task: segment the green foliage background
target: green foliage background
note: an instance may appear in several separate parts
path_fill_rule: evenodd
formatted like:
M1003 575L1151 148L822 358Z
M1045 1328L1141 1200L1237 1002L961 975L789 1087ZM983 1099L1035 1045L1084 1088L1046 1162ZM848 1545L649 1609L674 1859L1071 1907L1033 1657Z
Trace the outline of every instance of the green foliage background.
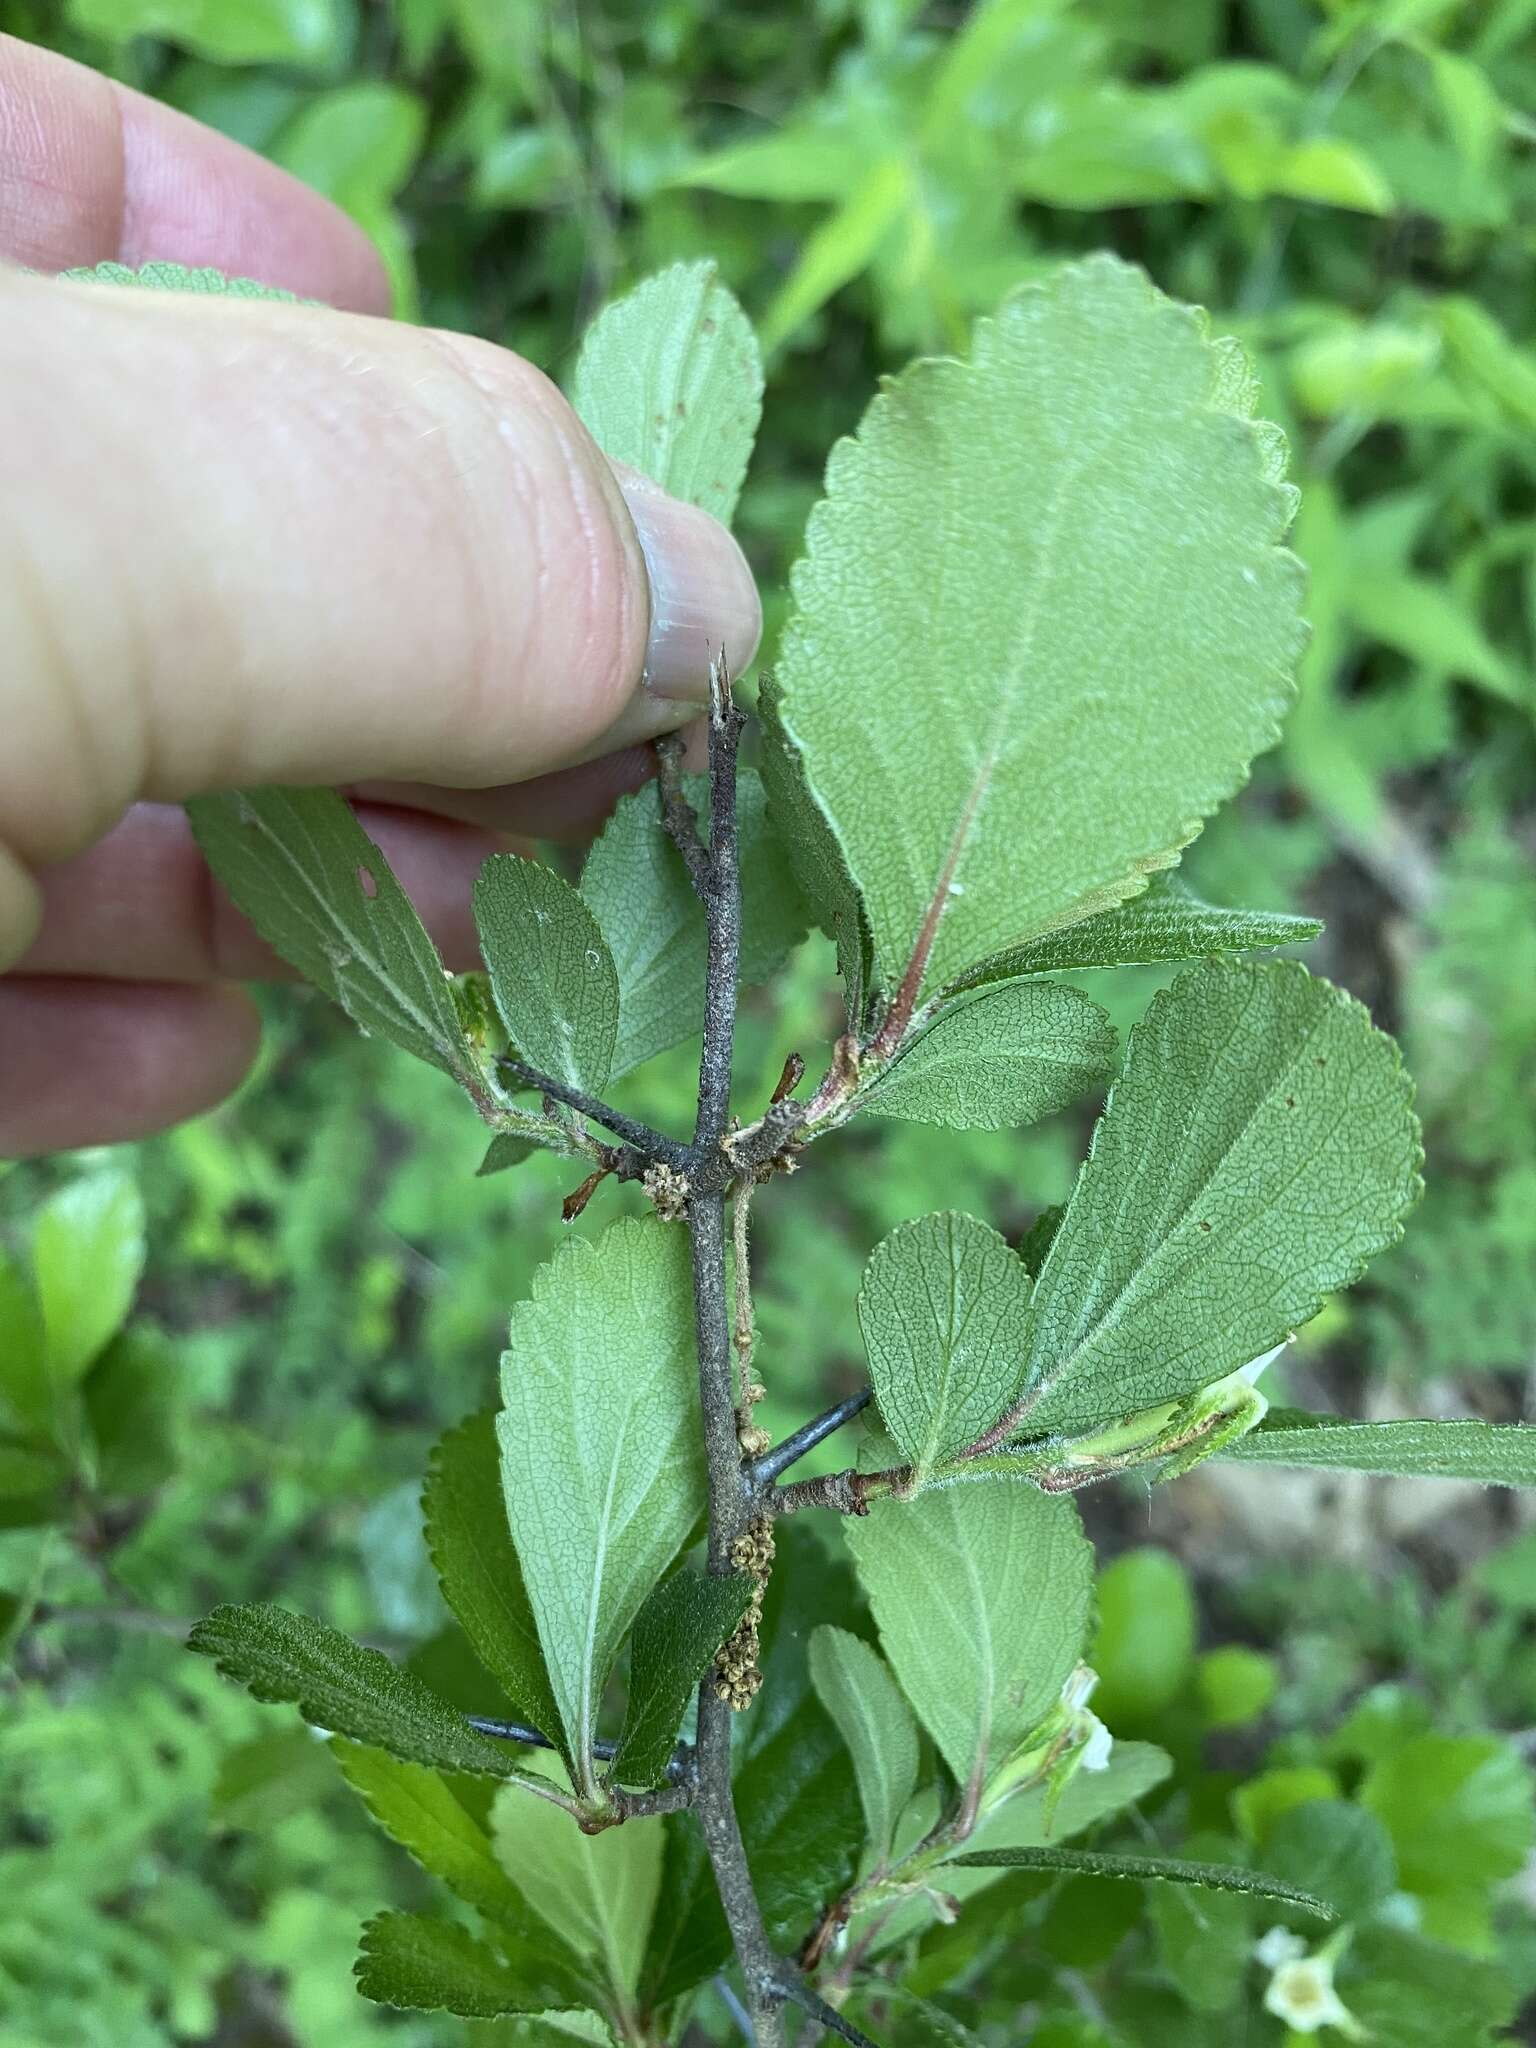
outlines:
M715 255L770 347L765 429L737 519L768 599L770 662L785 582L830 443L853 424L882 370L950 346L1021 277L1066 253L1112 247L1249 343L1264 381L1260 409L1290 432L1314 631L1284 741L1184 864L1213 899L1317 913L1329 928L1309 957L1401 1036L1426 1124L1428 1195L1405 1244L1305 1333L1284 1389L1360 1413L1520 1413L1536 1357L1536 591L1536 3L984 0L984 4L559 0L0 0L0 26L95 64L270 154L352 211L385 253L401 314L490 336L566 376L582 326L610 293L676 256ZM151 1247L139 1314L163 1331L165 1466L83 1515L73 1543L28 1529L0 1534L0 1586L45 1594L0 1695L0 2042L460 2042L461 2022L388 2019L356 2000L348 1970L357 1918L384 1897L420 1904L425 1888L370 1830L320 1744L274 1723L177 1648L177 1618L271 1595L398 1650L429 1644L443 1617L420 1544L415 1496L431 1438L490 1397L507 1310L561 1235L559 1161L477 1182L478 1134L446 1085L351 1030L317 998L275 992L262 1065L235 1105L136 1151ZM1392 1833L1401 1877L1425 1820L1382 1760L1400 1746L1536 1722L1536 1553L1490 1496L1306 1490L1298 1477L1234 1470L1155 1501L1105 1490L1088 1508L1100 1544L1176 1545L1196 1566L1200 1610L1180 1636L1184 1580L1102 1603L1105 1718L1174 1749L1191 1824L1266 1841L1296 1792L1365 1804ZM858 1383L857 1277L875 1241L935 1206L969 1208L1014 1238L1068 1190L1085 1125L1069 1116L1019 1134L862 1125L761 1201L760 1309L770 1428ZM1490 1799L1515 1831L1494 1875L1456 1877L1425 1851L1417 1890L1438 1936L1536 1982L1536 1947L1524 1912L1489 1895L1529 1849L1519 1773ZM818 944L746 1017L738 1078L746 1099L767 1095L786 1051L827 1042L830 953ZM1126 1931L1091 1876L1053 1895L1021 1872L987 1894L1032 1911L1035 1948L1091 1973ZM1232 2022L1179 1999L1188 1939L1160 1906L1157 1978L1136 2041L1230 2040ZM664 1125L687 1121L691 1047L626 1082L626 1104ZM0 1182L0 1227L17 1238L45 1192L99 1163L83 1157L13 1171ZM1039 1955L994 1978L997 2017L1038 1992ZM1445 1829L1483 1756L1439 1755ZM1112 978L1123 1024L1161 978L1141 969ZM1168 1671L1115 1644L1151 1613ZM929 1989L976 1922L931 1942ZM1105 2042L1080 2015L1041 2043Z

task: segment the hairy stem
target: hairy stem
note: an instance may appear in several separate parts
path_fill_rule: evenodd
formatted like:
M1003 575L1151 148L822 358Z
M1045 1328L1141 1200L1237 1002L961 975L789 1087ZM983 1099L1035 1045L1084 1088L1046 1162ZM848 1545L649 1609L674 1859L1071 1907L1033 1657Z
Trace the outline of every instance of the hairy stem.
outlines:
M722 1148L729 1113L740 938L740 898L735 789L736 754L743 719L731 701L723 659L711 671L709 847L706 866L696 880L706 913L708 942L703 1045L688 1208L701 1405L708 1481L708 1571L722 1577L734 1570L732 1548L746 1525L749 1503L738 1436L733 1380L733 1334L727 1299L725 1197L732 1167ZM695 1751L696 1787L694 1805L743 1977L758 2048L784 2048L783 1965L769 1942L742 1841L732 1790L732 1709L717 1687L717 1674L711 1669L700 1686ZM663 814L687 861L686 826L663 794Z
M499 1072L518 1084L539 1090L540 1094L577 1111L626 1141L648 1159L659 1161L682 1171L688 1167L690 1155L687 1146L618 1111L584 1091L556 1080L510 1055L502 1055L497 1062Z

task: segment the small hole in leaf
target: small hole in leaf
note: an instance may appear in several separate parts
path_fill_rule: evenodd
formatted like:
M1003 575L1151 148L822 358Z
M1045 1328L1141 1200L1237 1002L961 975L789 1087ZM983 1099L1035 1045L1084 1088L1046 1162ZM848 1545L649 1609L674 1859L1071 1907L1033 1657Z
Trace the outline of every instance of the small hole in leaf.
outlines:
M358 883L365 898L371 901L378 896L378 885L376 877L366 865L360 864L357 870Z
M1315 1065L1321 1068L1326 1067L1327 1061L1325 1056L1315 1056Z
M1210 1232L1213 1226L1207 1221L1201 1220L1198 1227L1204 1232Z
M1295 1109L1295 1097L1288 1095L1285 1099L1285 1104L1288 1109Z

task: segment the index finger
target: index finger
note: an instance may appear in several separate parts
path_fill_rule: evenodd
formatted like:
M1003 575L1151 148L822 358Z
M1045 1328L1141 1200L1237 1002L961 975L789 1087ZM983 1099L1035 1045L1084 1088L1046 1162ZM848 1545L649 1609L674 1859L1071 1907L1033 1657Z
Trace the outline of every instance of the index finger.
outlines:
M390 291L377 256L363 232L327 200L256 154L179 113L68 60L0 33L0 258L49 272L112 260L134 265L153 260L211 266L354 311L387 312Z

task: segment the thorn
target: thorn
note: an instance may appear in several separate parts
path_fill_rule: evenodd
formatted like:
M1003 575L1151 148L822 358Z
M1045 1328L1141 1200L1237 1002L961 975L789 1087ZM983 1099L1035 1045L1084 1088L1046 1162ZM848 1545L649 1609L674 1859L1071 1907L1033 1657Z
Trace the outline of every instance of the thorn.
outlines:
M562 1220L568 1224L577 1219L584 1211L597 1187L615 1168L604 1164L595 1170L571 1193L566 1196L562 1203Z
M771 1104L776 1105L790 1095L803 1077L806 1063L798 1052L791 1052L786 1059L779 1080L772 1093Z

